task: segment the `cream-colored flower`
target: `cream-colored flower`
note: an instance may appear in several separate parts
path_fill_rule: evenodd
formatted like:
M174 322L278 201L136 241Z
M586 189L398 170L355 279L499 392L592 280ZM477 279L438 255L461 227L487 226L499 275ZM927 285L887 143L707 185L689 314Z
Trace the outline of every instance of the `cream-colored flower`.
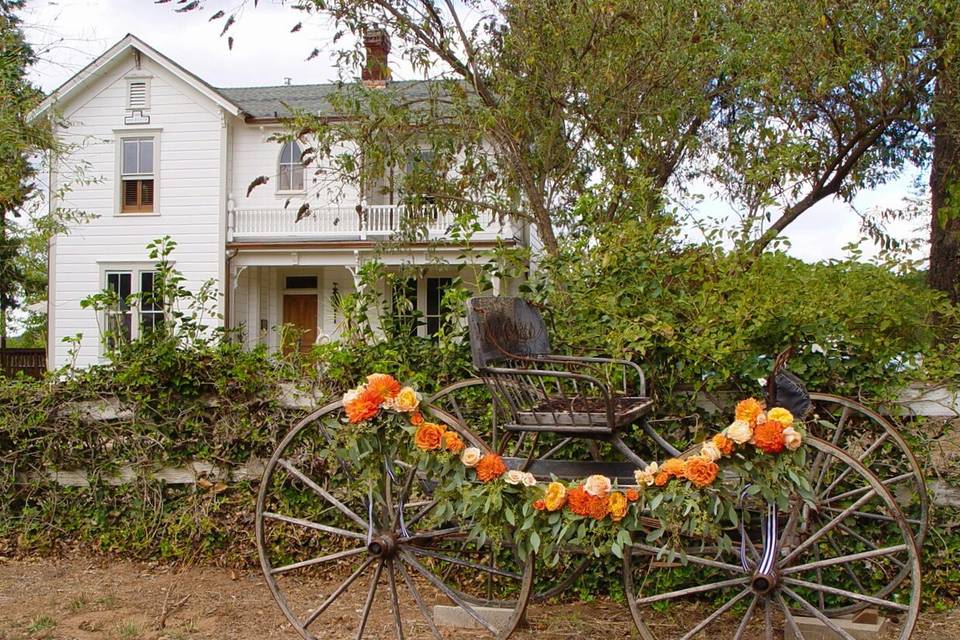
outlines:
M345 393L342 399L344 407L345 406L355 401L361 392L365 389L365 385L361 385Z
M791 427L794 421L794 418L790 411L784 408L778 407L769 410L767 414L767 419L780 423L784 428Z
M527 472L523 474L523 478L521 482L525 487L531 487L536 486L537 482L536 477L531 473Z
M421 399L421 395L412 388L408 387L403 387L395 397L389 400L384 404L390 409L397 412L412 413L418 409Z
M463 450L460 457L461 461L466 467L473 468L478 464L482 456L482 453L480 449L475 447L468 447Z
M524 472L516 469L511 469L505 474L504 479L507 484L514 485L519 485L523 482Z
M767 420L767 416L765 412L760 412L757 416L755 420L755 425L759 425L764 424Z
M784 445L787 449L792 451L798 449L802 444L802 435L792 427L788 427L783 430Z
M635 480L638 486L652 486L654 483L656 474L659 470L659 466L657 462L652 462L643 469L637 469L634 473Z
M741 420L737 420L727 427L723 434L738 444L743 444L751 440L753 434L751 426L748 422Z
M707 440L703 445L701 451L701 455L712 462L714 462L722 457L722 453L717 445L711 441Z
M605 498L612 488L612 483L609 477L601 475L591 475L586 480L583 485L586 492L594 497Z

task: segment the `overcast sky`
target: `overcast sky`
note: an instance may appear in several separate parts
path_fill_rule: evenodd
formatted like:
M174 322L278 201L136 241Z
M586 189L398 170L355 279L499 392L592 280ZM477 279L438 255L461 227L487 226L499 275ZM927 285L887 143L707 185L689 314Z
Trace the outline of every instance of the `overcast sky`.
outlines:
M256 10L249 1L229 33L235 38L233 50L228 50L226 39L218 37L223 21L209 22L208 18L219 8L229 13L243 4L242 0L203 2L204 10L181 14L175 12L177 1L157 5L153 0L30 0L23 14L28 37L43 59L32 71L32 79L47 92L53 90L128 33L133 34L215 86L242 86L282 84L287 77L295 84L334 81L338 76L332 55L343 43L332 44L333 29L320 18L307 16L275 0L261 0ZM792 244L791 253L808 261L843 257L842 246L860 239L859 220L847 204L834 200L822 202L788 227L786 235ZM899 207L911 191L912 182L924 176L912 172L896 182L860 194L854 204L859 210ZM707 195L707 200L697 208L702 216L732 216L733 212L728 205ZM393 60L392 69L396 79L412 79L411 69ZM917 235L908 222L895 226L897 236ZM321 54L307 63L306 59L315 47ZM295 34L289 30L301 20L304 27ZM868 255L873 250L865 244Z

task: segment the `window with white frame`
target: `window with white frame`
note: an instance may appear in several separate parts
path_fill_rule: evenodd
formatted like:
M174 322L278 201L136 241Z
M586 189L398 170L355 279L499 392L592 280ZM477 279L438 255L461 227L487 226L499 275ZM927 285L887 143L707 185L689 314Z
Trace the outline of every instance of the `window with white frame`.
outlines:
M106 344L110 348L115 347L118 340L130 341L162 326L164 319L163 301L155 293L157 272L148 268L121 268L105 270L105 288L114 294L118 300L116 306L106 312L104 332Z
M304 166L302 162L302 150L297 142L292 140L285 143L281 149L279 168L278 191L304 191Z
M155 137L125 137L121 139L121 213L154 213L154 203L156 198L155 163Z
M397 326L409 332L412 337L418 335L418 281L413 278L406 278L395 282L393 286L393 311Z
M449 313L449 310L443 302L444 293L452 286L453 278L445 277L432 277L426 279L426 313L425 315L427 336L432 337L437 335L443 323L444 316Z

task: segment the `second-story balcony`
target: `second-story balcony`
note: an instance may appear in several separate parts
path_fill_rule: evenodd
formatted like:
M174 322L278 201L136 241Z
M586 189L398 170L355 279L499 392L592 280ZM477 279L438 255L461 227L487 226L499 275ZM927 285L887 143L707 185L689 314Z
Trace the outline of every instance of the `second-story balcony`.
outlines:
M278 208L230 209L228 213L228 242L288 242L311 241L386 240L392 237L425 240L438 240L462 238L466 235L463 231L453 232L458 226L455 215L436 206L373 205L365 207L345 206L330 206L311 209L308 215L297 221L297 210L294 206L287 209ZM501 221L495 215L485 214L480 221L480 230L472 231L471 240L517 239L521 238L521 229L518 223L509 219Z

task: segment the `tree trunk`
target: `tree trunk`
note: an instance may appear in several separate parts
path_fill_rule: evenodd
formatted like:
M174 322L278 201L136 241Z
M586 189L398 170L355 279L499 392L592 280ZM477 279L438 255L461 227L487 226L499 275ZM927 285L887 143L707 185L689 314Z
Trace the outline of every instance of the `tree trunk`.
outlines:
M933 114L934 141L930 180L931 196L931 240L928 279L930 286L948 294L953 302L957 304L960 291L960 115L958 70L953 60L941 59L937 77Z

